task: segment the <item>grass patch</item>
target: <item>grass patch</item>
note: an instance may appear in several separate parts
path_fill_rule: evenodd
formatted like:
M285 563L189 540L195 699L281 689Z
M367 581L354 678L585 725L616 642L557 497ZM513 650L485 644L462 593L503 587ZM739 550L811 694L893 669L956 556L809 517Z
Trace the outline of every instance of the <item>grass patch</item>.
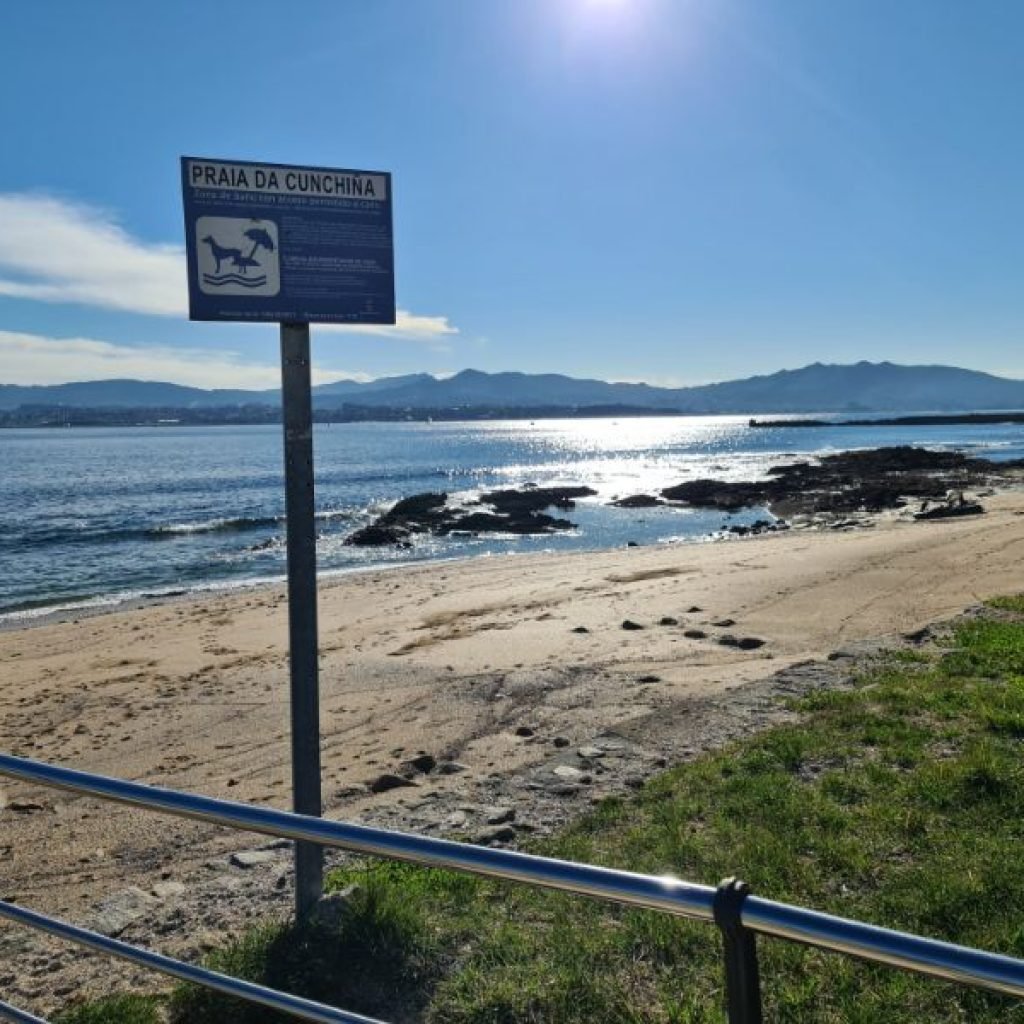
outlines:
M161 1024L162 1018L160 1008L162 1001L156 997L136 995L121 995L77 1007L54 1018L54 1024Z
M1012 612L1018 614L1024 615L1024 594L1006 596L998 597L985 602L991 607Z
M607 800L568 831L533 848L547 855L708 882L738 873L761 895L1024 958L1024 891L1017 868L1024 826L1024 597L997 602L1005 616L965 623L942 648L895 657L851 690L819 692L797 703L801 718L659 776L631 800ZM374 862L347 867L328 878L332 889L353 887L346 912L319 932L299 933L281 928L254 933L214 959L215 967L386 1019L431 1024L635 1024L722 1022L720 945L715 928L567 896L406 865ZM760 947L767 1019L797 1022L1022 1022L1024 1007L1011 1001L763 938ZM172 999L172 1020L224 1024L277 1019L263 1011L233 1007L218 997L189 991Z
M414 1017L422 1010L440 967L442 944L435 932L427 927L406 890L424 887L421 879L404 879L394 871L395 865L382 865L379 871L364 872L365 880L348 895L343 910L300 928L279 924L256 928L231 945L211 955L207 962L211 969L360 1013L392 1020ZM262 1024L293 1019L267 1009L192 985L178 988L170 1000L170 1019L181 1024L210 1021L219 1024ZM339 888L338 877L329 889Z

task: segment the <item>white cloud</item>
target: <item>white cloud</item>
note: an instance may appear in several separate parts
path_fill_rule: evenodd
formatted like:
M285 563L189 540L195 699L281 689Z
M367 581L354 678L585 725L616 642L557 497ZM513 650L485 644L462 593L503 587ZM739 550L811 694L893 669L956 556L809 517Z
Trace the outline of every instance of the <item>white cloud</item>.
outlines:
M146 242L133 237L107 212L52 196L18 193L0 193L0 295L44 302L80 304L114 310L161 316L187 317L185 252L181 245ZM444 316L426 316L399 309L396 325L321 325L315 329L440 344L460 331Z
M278 365L246 362L238 352L222 350L214 351L163 346L129 346L88 338L57 338L0 330L0 384L54 384L97 379L124 378L170 382L204 388L266 389L280 386L280 369ZM372 379L368 374L356 371L326 370L313 367L313 382L318 384L337 380L342 377L364 381Z
M0 194L0 266L7 276L0 277L0 294L49 302L67 302L149 314L179 316L188 315L183 247L175 245L146 243L132 237L110 217L94 209L47 196L19 194Z
M312 329L314 333L331 332L379 336L405 340L414 340L430 342L444 347L444 339L460 333L458 328L450 323L448 317L419 315L400 309L396 311L396 325L363 325L315 324Z

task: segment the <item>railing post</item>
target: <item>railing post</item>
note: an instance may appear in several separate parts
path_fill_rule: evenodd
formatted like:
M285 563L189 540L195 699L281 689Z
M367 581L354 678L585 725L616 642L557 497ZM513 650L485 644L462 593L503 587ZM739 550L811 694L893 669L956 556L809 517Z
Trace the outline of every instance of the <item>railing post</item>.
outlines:
M755 933L744 927L741 916L743 903L750 891L749 885L732 877L723 880L717 888L714 904L714 919L723 936L728 1024L762 1024L763 1020Z

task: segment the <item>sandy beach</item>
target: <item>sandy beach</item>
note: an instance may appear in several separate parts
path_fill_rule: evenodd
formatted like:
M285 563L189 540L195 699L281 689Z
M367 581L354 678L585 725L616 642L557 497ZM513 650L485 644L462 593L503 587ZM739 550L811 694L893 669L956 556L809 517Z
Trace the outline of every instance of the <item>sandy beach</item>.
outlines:
M529 771L552 755L553 744L572 749L610 731L647 746L652 766L679 756L664 728L673 711L774 673L859 643L910 633L992 595L1020 591L1024 558L1024 492L1007 491L986 500L986 515L924 524L884 516L872 529L801 531L717 543L640 547L593 554L496 557L350 576L326 582L320 593L321 687L324 799L331 816L380 821L415 803L451 791L466 808L487 802L489 780ZM286 604L283 588L273 587L28 627L0 634L0 748L16 755L201 793L287 808L290 800ZM217 940L213 932L270 908L287 909L287 850L270 850L263 901L243 897L250 874L228 863L230 852L260 846L261 840L0 780L0 896L89 924L106 898L137 886L147 929L124 931L164 951L194 953ZM29 970L7 955L0 974L37 1007L60 1004L54 945L14 945L28 956ZM420 786L373 794L366 785L420 752L457 764L451 775L423 777ZM748 648L719 642L725 635L764 641ZM219 897L197 910L195 897L216 885ZM691 741L704 727L690 715ZM62 995L81 988L77 975Z

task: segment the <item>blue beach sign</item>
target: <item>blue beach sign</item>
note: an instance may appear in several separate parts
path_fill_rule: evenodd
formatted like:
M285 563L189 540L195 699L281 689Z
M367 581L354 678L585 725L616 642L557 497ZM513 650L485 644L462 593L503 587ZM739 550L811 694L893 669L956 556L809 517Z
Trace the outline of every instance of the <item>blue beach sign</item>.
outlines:
M387 172L346 170L185 157L181 161L185 222L190 319L206 321L268 321L290 323L394 324L395 314L391 175Z

